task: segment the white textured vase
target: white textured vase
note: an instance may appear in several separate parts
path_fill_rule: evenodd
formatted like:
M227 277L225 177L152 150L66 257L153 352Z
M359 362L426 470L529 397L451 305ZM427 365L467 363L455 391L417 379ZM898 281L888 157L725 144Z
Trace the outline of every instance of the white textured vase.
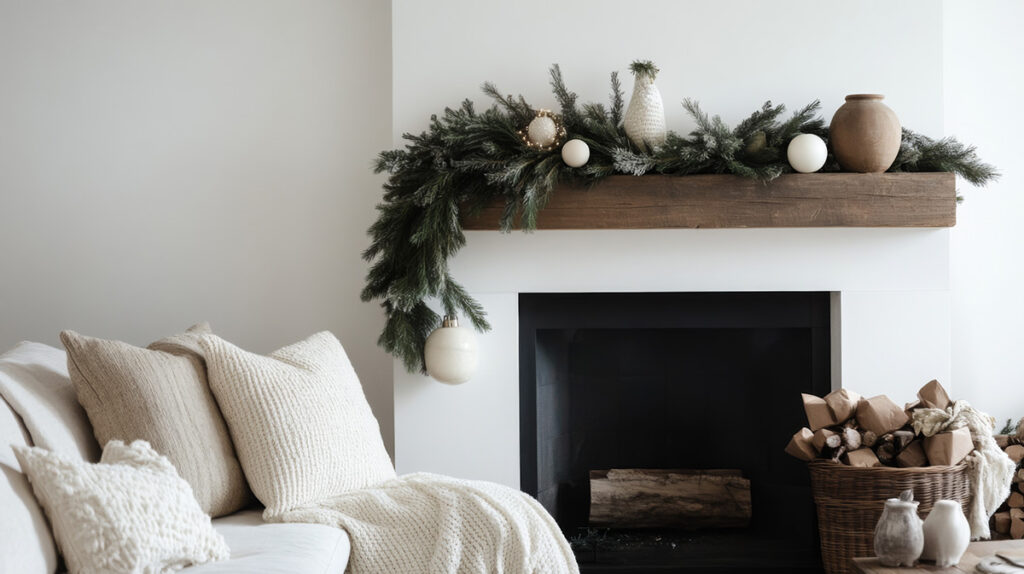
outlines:
M917 515L918 501L902 501L893 497L887 500L874 533L874 550L881 564L890 567L903 566L912 567L922 553L924 542L921 519Z
M941 500L936 502L923 524L924 546L921 558L925 560L934 560L938 567L949 567L958 564L970 541L970 527L959 503L951 500Z
M446 316L441 327L430 334L425 342L424 353L425 366L429 375L439 382L450 384L461 384L471 379L475 374L478 365L477 342L473 331L466 327L459 327L456 317Z
M633 92L624 117L624 129L630 140L640 149L646 151L654 151L650 148L662 145L665 141L667 133L664 107L662 97L654 82L654 74L636 73Z

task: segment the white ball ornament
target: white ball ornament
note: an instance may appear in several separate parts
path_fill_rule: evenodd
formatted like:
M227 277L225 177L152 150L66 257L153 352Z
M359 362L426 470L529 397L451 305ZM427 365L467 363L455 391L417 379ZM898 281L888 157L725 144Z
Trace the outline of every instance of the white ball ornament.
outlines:
M477 342L473 331L469 328L459 326L455 316L446 316L441 327L432 332L427 338L424 349L424 357L427 373L437 381L454 385L466 382L474 376L478 365Z
M821 138L812 134L800 134L793 138L787 147L787 157L790 164L795 171L802 173L812 173L818 171L824 164L827 158L827 146Z
M555 121L551 117L544 115L539 115L529 122L527 133L531 142L538 146L543 147L549 146L555 142L557 135L557 127Z
M581 167L589 161L590 151L588 144L581 140L577 139L572 139L564 144L561 151L561 155L564 163L570 167L576 168Z

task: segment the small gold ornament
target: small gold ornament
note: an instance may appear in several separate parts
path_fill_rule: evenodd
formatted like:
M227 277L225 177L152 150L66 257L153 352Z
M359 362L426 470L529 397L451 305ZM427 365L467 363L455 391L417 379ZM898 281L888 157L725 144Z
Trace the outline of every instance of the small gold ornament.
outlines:
M566 134L564 127L561 122L560 118L549 110L540 109L526 128L517 131L525 145L532 149L543 151L549 151L559 147Z

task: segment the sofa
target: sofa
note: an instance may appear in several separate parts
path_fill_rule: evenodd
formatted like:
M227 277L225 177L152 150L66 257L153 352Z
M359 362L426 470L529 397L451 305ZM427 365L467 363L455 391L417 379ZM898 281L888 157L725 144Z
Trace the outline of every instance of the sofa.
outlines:
M69 378L64 351L43 344L23 342L0 357L0 467L3 475L0 479L0 573L50 574L61 570L63 566L47 519L13 453L12 446L45 444L50 448L86 458L98 458L99 446L95 444L88 418L78 403ZM264 523L260 508L255 507L212 520L214 528L224 537L231 551L230 559L182 569L189 574L288 573L341 573L345 571L351 548L348 534L343 530L319 524L287 523Z

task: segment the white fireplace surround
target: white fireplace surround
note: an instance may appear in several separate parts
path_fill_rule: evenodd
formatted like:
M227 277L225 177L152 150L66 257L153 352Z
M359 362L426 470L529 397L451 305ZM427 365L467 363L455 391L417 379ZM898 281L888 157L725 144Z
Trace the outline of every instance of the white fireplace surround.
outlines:
M398 472L429 471L519 486L519 427L518 294L525 292L656 292L823 291L832 292L832 386L850 388L866 395L887 394L897 402L912 400L918 388L933 377L948 384L950 371L949 229L834 228L828 229L621 230L613 231L544 231L531 233L468 232L468 244L452 263L452 272L485 307L493 330L479 335L480 367L474 380L454 388L406 371L395 361L395 455Z

